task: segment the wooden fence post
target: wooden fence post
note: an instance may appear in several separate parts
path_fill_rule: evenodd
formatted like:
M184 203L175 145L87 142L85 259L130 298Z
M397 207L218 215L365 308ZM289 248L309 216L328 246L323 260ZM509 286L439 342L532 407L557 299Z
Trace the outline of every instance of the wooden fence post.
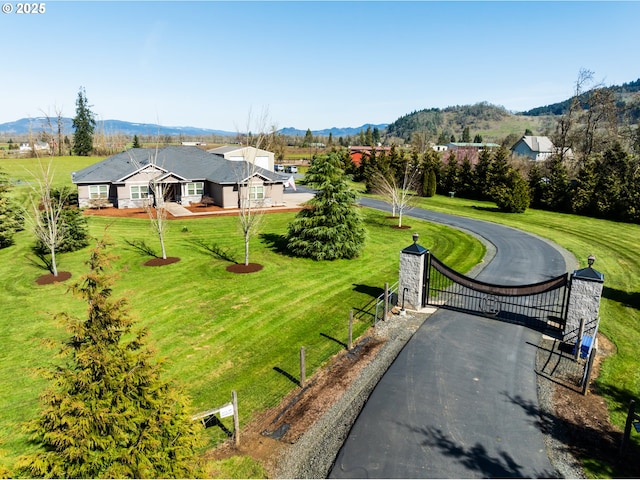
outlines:
M305 384L306 379L305 356L305 350L304 346L300 348L300 385L303 387Z
M349 320L348 333L348 351L351 351L352 347L353 327L353 310L350 310Z
M234 439L235 445L237 448L240 444L240 439L239 416L238 409L237 394L235 390L232 393L232 402L234 414Z

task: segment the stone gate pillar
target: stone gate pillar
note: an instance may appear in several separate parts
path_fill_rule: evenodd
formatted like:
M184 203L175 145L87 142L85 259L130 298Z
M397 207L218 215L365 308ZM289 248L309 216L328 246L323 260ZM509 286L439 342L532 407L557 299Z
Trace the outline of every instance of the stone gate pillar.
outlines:
M429 251L417 243L419 235L415 232L413 235L413 244L403 249L400 253L400 270L398 288L398 298L399 304L405 308L415 310L419 310L423 306L425 290L424 287L425 277L426 259Z
M589 330L595 327L598 318L600 302L603 289L604 275L592 268L595 258L592 254L588 259L588 267L580 270L575 270L571 277L565 329L564 328L563 342L574 344L576 342L579 332L581 319L584 319L585 325L585 329Z

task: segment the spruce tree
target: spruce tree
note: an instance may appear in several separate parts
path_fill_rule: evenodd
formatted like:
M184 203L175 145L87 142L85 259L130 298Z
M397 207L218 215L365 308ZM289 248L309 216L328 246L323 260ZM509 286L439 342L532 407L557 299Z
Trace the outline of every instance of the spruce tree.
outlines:
M311 166L305 176L307 185L317 190L316 195L307 202L307 207L300 211L289 225L286 237L288 248L294 255L319 260L349 259L357 257L363 246L366 234L362 220L355 204L357 195L348 185L346 176L340 166L340 160L337 154L332 153L327 156L318 157Z
M24 219L20 212L19 206L11 199L7 195L10 189L8 175L0 169L0 248L4 248L13 244L13 237L16 232L23 229Z
M74 135L73 146L73 154L80 156L89 156L93 149L93 134L96 126L95 115L91 110L86 97L86 93L84 87L80 87L76 101L76 115L73 120Z
M112 258L106 251L106 242L100 241L92 251L88 262L89 272L70 289L88 303L87 318L79 319L64 313L56 316L66 324L70 336L62 342L59 357L62 361L42 372L50 382L41 398L42 406L39 415L26 426L32 441L40 447L37 451L20 458L17 474L33 477L74 478L111 478L192 477L198 473L193 454L200 444L199 435L200 424L191 420L186 399L173 385L162 380L160 364L154 361L152 352L144 345L146 331L134 332L124 299L112 300L113 278L107 272Z

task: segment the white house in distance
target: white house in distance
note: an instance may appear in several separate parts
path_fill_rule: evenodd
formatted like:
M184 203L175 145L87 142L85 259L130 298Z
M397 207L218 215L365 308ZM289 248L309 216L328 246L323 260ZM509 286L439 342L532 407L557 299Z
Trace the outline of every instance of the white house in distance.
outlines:
M274 171L275 157L275 153L249 146L229 145L231 146L223 146L207 150L210 153L218 155L230 161L246 161L266 170Z
M556 150L555 146L549 138L545 136L527 136L525 135L515 144L511 147L511 151L515 154L527 157L535 161L543 161L549 158Z

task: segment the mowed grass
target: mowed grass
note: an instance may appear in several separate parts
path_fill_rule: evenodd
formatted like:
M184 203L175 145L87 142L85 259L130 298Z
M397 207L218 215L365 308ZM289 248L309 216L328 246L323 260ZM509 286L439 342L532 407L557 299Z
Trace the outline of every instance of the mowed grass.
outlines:
M504 214L496 211L495 204L441 196L420 199L420 206L431 210L465 216L499 223L530 232L551 240L574 254L581 269L587 266L587 257L591 254L596 256L595 269L604 274L604 288L600 311L600 331L616 345L616 354L605 358L596 386L606 400L612 422L620 428L624 428L630 399L640 397L640 272L640 225L615 222L573 215L555 213L529 209L524 214ZM593 477L612 476L610 467L588 460L588 470ZM631 434L632 438L638 443L638 435Z
M108 236L113 244L110 251L119 257L112 264L118 276L112 295L126 298L137 327L148 328L148 342L164 362L167 377L183 386L192 399L193 413L229 402L232 390L237 391L241 424L249 422L257 412L276 405L285 394L298 387L300 347L305 346L308 377L343 348L347 340L349 310L355 311L354 337L365 335L372 322L372 303L386 282L397 282L400 250L411 244L411 233L418 232L437 256L464 272L480 261L485 249L476 239L462 232L412 219L412 230L395 230L385 213L362 208L368 232L367 244L361 256L354 260L318 262L290 257L280 250L281 239L295 213L264 214L259 236L252 239L250 261L265 266L261 271L245 275L226 272L229 262L215 257L199 246L200 241L225 249L238 260L243 259L243 242L236 217L199 218L171 221L166 237L167 255L181 258L177 263L160 267L143 266L148 258L125 243L135 239L160 250L147 220L119 218L88 217L92 237ZM33 241L28 231L17 234L15 246L0 250L0 337L0 464L11 465L20 453L31 449L20 426L38 414L38 396L46 385L33 370L53 363L58 349L45 346L44 339L63 339L67 333L53 318L57 312L67 312L82 317L87 306L66 291L85 272L89 249L59 256L59 270L72 272L72 279L63 284L36 286L35 279L45 272L28 250ZM206 429L210 447L225 437L221 428ZM224 423L231 429L230 417ZM72 161L68 167L79 168Z

